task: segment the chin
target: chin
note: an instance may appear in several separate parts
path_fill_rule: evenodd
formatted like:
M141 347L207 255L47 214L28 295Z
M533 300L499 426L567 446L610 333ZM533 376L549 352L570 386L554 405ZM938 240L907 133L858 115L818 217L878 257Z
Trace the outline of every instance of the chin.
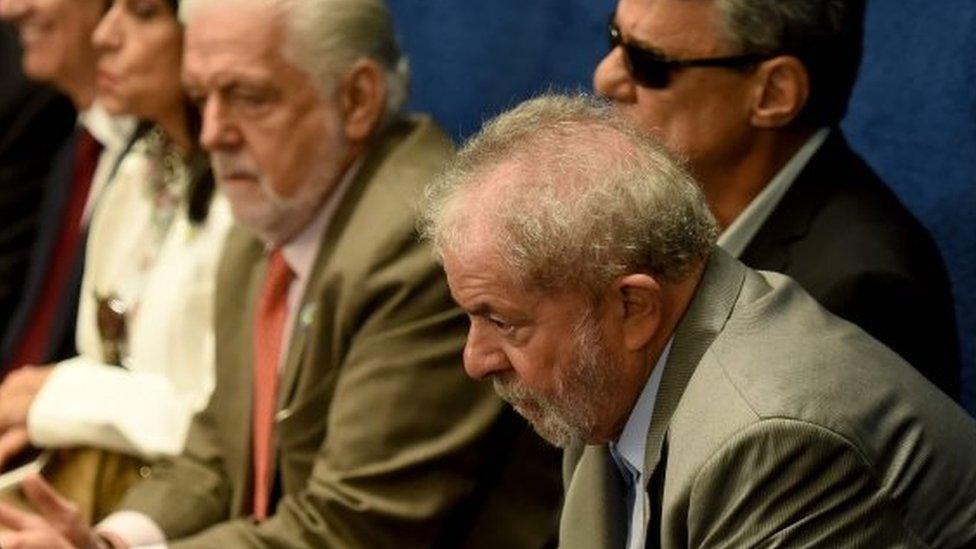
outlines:
M109 94L99 93L97 96L97 100L100 106L107 112L112 115L128 115L135 114L131 110L126 102L120 100L114 96Z
M276 239L276 228L281 224L283 215L271 202L254 194L261 192L257 189L257 185L254 181L232 179L220 181L220 187L231 206L232 213L236 223L253 233L266 243L274 244Z
M25 48L22 64L22 69L25 75L30 79L50 83L56 82L56 64L52 58L43 51L31 53L31 49Z

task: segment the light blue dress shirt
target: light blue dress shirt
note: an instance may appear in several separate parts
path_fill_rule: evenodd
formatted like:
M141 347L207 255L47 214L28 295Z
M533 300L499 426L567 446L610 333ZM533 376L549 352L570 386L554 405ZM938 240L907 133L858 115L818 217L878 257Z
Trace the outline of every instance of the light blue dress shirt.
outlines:
M657 394L674 338L668 342L656 363L617 441L610 444L610 452L630 488L628 495L630 512L630 516L625 518L628 524L628 537L626 547L630 549L644 548L649 504L646 488L646 476L644 468L647 438Z

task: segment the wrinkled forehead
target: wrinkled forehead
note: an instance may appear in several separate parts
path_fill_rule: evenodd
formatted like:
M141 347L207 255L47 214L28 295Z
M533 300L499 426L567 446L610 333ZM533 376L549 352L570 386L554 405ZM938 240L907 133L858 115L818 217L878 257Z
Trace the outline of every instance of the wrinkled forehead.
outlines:
M285 27L281 17L266 8L244 3L238 9L220 8L200 8L186 23L186 41L184 51L184 78L199 85L215 86L231 75L257 77L271 77L277 72L293 68L285 53Z

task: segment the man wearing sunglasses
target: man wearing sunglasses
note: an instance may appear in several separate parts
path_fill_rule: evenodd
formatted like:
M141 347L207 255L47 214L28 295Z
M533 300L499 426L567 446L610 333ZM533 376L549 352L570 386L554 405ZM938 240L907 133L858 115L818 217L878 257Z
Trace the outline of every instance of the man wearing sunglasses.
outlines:
M839 129L861 60L864 0L621 0L608 25L610 50L594 72L594 88L617 103L626 114L688 159L722 231L718 244L753 268L783 272L796 280L826 308L858 325L896 351L951 397L959 397L958 343L952 299L944 264L930 235L860 157L850 149Z

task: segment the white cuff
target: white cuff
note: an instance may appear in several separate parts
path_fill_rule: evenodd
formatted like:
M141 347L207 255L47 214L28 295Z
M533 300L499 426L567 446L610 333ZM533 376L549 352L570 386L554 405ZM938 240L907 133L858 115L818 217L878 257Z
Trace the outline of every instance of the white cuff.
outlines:
M161 375L128 371L122 368L101 364L84 357L77 357L58 364L47 379L28 412L27 427L31 443L41 447L58 447L85 445L108 449L152 459L161 455L175 455L181 453L192 415L190 407L178 398L168 380Z
M100 522L95 528L95 532L107 532L119 537L132 548L151 549L166 549L166 539L164 534L155 522L146 515L135 511L128 511L124 510L113 513Z

